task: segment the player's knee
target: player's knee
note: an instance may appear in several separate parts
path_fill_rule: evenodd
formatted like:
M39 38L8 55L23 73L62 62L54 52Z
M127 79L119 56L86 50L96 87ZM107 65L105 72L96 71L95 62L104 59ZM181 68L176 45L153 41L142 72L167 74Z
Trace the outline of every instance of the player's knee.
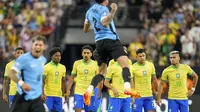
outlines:
M130 72L128 67L124 67L122 73L124 81L125 82L130 82Z
M98 84L99 83L104 79L104 76L100 74L97 74L97 75L93 77L91 84L91 86L92 84L95 88Z
M117 58L117 62L119 63L122 68L127 67L129 67L128 61L128 57L126 56L121 56Z
M107 65L104 63L102 63L99 67L99 74L103 74L103 76L106 72Z

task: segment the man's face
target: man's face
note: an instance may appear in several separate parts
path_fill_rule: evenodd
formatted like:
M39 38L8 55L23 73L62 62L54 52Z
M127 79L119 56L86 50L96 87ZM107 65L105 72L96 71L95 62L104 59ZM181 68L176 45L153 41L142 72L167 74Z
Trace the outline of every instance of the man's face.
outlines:
M24 51L22 50L16 50L14 54L15 59L16 59L23 54L24 54Z
M170 61L172 65L178 64L180 60L180 58L179 54L171 54L170 57Z
M91 58L92 54L90 50L88 49L84 49L82 52L82 56L85 61L89 60Z
M108 3L109 5L109 0L104 0L104 1L107 7Z
M61 53L60 52L56 52L52 57L52 61L55 63L59 63L61 59Z
M144 63L146 59L146 55L143 51L143 53L139 53L137 56L137 58L138 62L143 63Z
M41 40L35 40L33 44L32 45L32 55L36 57L40 57L43 53L43 52L45 49L45 45L43 41Z

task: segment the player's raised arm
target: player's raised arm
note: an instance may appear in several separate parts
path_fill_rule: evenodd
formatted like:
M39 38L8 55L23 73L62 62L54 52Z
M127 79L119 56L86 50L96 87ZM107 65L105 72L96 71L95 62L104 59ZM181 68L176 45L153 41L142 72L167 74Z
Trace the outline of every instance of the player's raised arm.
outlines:
M104 26L108 26L112 21L118 8L117 4L115 3L113 3L110 5L111 9L111 10L108 16L103 17L101 21Z

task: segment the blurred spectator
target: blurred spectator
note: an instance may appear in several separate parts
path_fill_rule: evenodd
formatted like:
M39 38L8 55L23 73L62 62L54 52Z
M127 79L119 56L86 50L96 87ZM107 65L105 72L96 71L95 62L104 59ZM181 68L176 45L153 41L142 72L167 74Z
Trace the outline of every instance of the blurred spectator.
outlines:
M189 35L189 30L190 29L186 30L185 35L184 35L181 37L182 49L183 63L190 65L194 65L194 61L193 63L196 51L196 46L195 41L193 37Z
M173 34L169 28L165 28L167 29L164 29L163 33L159 39L160 41L161 48L161 52L166 56L168 56L168 54L172 51L174 46L176 43L176 38L174 34Z
M140 48L143 48L143 43L142 45L143 39L143 35L140 33L139 33L135 41L131 42L128 47L128 50L130 58L134 63L137 59L136 58L136 50Z

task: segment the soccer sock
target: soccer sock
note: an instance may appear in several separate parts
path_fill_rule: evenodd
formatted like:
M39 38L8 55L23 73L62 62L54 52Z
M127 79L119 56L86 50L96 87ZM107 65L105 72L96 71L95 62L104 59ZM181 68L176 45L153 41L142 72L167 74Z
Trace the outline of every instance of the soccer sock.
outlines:
M125 67L124 66L122 73L124 82L130 82L130 73L129 68Z
M129 68L125 67L124 66L122 73L124 81L124 89L130 89L131 88L130 83L130 73Z
M92 80L91 85L95 88L98 84L99 83L104 79L104 76L100 74L98 74L94 76Z

